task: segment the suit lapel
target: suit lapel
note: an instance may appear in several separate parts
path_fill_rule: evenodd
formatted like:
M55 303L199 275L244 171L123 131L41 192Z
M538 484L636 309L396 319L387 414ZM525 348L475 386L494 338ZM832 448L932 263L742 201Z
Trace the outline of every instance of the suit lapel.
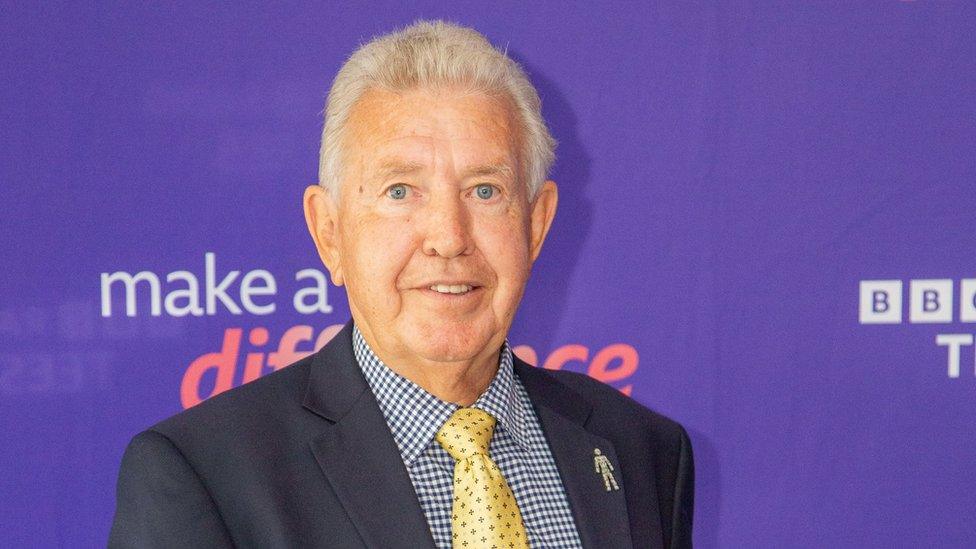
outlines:
M631 548L632 543L623 483L619 472L615 471L615 477L620 489L607 491L601 474L595 470L594 449L599 449L616 469L619 462L613 445L607 440L588 431L586 425L592 408L582 396L555 380L546 372L528 365L515 357L515 369L532 401L561 475L566 493L584 548Z
M310 440L311 451L349 517L368 547L434 547L434 541L398 449L383 415L356 362L352 348L352 325L351 321L314 357L304 403L305 408L323 417L331 423L325 432Z

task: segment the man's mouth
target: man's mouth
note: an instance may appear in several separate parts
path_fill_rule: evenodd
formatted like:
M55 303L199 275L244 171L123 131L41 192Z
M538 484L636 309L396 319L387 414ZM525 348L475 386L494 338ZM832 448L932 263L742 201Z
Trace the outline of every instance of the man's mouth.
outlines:
M473 290L473 286L465 284L455 285L439 284L429 285L429 289L436 292L444 294L465 294Z

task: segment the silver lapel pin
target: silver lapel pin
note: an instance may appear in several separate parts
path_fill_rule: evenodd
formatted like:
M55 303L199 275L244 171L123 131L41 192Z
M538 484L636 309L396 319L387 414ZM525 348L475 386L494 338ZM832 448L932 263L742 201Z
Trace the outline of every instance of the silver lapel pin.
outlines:
M613 473L614 469L607 456L603 455L599 448L594 448L594 461L595 471L599 474L601 474L605 485L606 491L619 490L619 487L614 477Z

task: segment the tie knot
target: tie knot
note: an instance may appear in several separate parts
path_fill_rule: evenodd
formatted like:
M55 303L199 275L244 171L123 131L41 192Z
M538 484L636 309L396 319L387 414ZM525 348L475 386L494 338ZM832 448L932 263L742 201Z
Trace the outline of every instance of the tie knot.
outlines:
M437 433L435 439L454 459L459 461L477 454L488 455L488 450L496 419L488 413L476 408L460 408L454 412Z

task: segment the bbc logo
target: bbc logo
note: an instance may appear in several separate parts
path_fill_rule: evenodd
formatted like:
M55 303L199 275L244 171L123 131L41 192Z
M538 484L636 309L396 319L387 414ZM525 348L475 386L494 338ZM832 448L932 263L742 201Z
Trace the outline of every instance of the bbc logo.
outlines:
M954 321L955 306L954 295L954 281L950 279L914 279L909 281L908 302L908 323L950 323ZM864 324L900 324L903 320L903 282L899 280L861 280L860 288L859 323ZM959 284L958 317L960 322L976 322L976 279L960 279Z

